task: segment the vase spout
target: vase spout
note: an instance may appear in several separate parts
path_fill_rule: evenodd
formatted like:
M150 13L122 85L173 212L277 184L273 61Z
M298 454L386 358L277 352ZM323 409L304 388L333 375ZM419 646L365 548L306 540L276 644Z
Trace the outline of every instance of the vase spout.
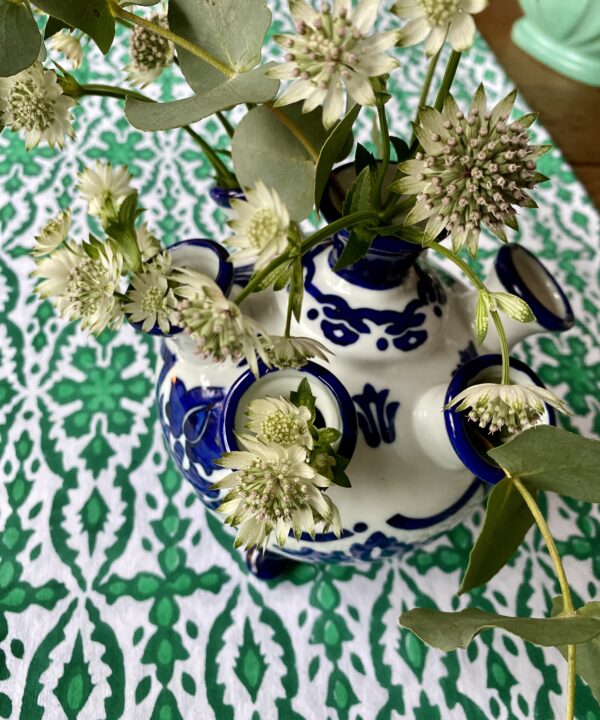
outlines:
M511 243L503 246L499 251L492 271L486 285L491 292L504 292L514 294L527 302L535 317L535 321L528 323L521 323L504 315L502 319L508 342L510 348L527 337L544 332L564 332L574 326L574 317L571 305L563 289L552 274L537 257L518 244ZM490 332L481 350L487 353L498 352L500 348L497 334Z

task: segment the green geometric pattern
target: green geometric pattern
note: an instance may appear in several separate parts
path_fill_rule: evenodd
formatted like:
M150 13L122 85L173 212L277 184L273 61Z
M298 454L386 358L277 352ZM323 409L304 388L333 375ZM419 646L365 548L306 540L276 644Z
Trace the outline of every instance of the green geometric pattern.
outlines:
M184 133L142 134L123 121L116 100L89 98L76 112L77 139L61 155L43 147L26 154L22 141L6 132L0 136L0 561L0 717L25 720L174 719L296 720L381 720L404 717L419 720L550 719L564 713L565 666L557 651L528 646L501 633L485 633L467 650L446 655L426 647L396 625L401 609L415 606L454 609L469 606L502 613L546 614L558 589L539 535L533 532L508 568L485 588L458 599L454 595L483 512L407 559L354 567L298 565L291 574L265 585L249 576L219 522L208 515L166 455L154 408L153 384L157 345L128 328L94 342L54 316L50 305L33 300L28 249L42 224L73 201L76 172L97 158L128 164L142 193L148 221L168 243L188 237L223 237L223 214L207 199L209 166ZM565 427L588 434L600 433L598 214L557 149L544 158L541 170L552 179L537 192L540 211L523 213L521 236L556 273L573 302L578 325L564 336L534 338L521 345L517 354L536 368L549 386L567 400L576 415L560 420ZM577 597L598 599L600 568L600 512L583 503L549 497L547 511ZM480 38L460 67L456 91L462 102L482 79L496 101L511 85ZM404 55L403 69L393 82L393 134L406 134L425 64L416 51ZM127 52L122 36L106 60L94 49L77 77L86 82L118 83ZM592 720L600 713L588 689L578 684L577 718ZM185 96L187 90L172 72L153 91L166 99ZM489 269L497 244L486 240L476 265L483 273ZM224 142L218 125L210 119L201 125L202 134L214 144ZM74 204L74 228L81 238L87 230L83 204ZM364 112L360 139L369 143L373 117ZM543 129L536 129L536 142L549 141Z

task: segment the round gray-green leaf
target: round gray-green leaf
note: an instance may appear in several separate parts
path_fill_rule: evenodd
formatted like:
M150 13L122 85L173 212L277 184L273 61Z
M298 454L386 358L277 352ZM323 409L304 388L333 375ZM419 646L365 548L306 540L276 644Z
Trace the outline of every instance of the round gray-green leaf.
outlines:
M32 65L38 55L41 44L41 37L29 5L13 2L13 0L0 0L0 76L5 77L13 76Z

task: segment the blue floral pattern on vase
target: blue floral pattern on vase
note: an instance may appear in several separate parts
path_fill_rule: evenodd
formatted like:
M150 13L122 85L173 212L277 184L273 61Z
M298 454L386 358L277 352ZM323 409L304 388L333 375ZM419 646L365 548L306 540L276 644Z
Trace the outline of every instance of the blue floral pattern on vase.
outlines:
M426 342L428 334L424 326L427 317L423 310L432 304L435 315L441 316L442 308L447 302L447 296L440 282L432 275L415 264L414 268L418 276L417 287L417 297L410 301L402 311L386 310L378 310L371 308L354 308L343 298L338 295L323 292L314 284L315 266L315 258L320 252L328 251L329 247L325 245L308 254L304 260L307 271L305 285L306 291L321 305L321 309L311 308L307 314L309 320L316 321L322 313L320 324L321 331L331 343L347 347L357 342L361 335L370 334L371 329L367 321L381 327L388 338L380 338L377 343L378 350L385 351L391 342L396 349L403 351L415 350Z
M358 408L357 413L358 423L368 445L373 448L378 447L382 442L393 443L396 437L395 424L395 416L401 404L396 401L388 403L388 396L390 391L386 389L378 391L368 382L364 387L362 394L356 394L352 398Z

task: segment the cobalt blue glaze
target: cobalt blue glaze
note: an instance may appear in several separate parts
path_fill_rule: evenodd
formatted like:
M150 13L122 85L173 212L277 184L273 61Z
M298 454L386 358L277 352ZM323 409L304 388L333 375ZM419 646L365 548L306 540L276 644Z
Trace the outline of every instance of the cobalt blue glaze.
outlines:
M496 273L500 281L507 291L520 297L527 302L540 325L550 331L564 331L570 329L574 323L574 315L569 300L560 286L540 261L530 252L522 246L513 243L500 247L495 263ZM514 261L514 255L515 251L526 254L537 266L562 302L564 311L562 315L558 315L550 310L547 306L540 302L530 286L531 280L520 276Z
M396 439L395 420L396 414L400 406L399 401L388 402L389 388L378 391L371 384L367 382L362 393L353 395L353 399L358 408L357 413L358 423L368 445L374 448L378 447L383 442L392 444Z
M217 186L213 186L209 191L210 198L212 198L216 205L224 209L229 209L231 206L231 201L235 199L245 200L245 196L244 191L240 188L231 189L221 188Z
M483 371L492 367L501 367L503 357L499 354L488 354L477 357L458 369L449 384L444 403L445 423L449 438L455 451L463 464L478 478L487 483L494 485L501 481L505 475L501 468L479 449L475 446L474 439L475 424L467 418L467 414L454 408L446 407L459 393L473 383L472 381ZM515 358L510 358L510 367L526 374L534 385L544 388L542 381L526 364ZM549 425L556 425L556 416L554 410L551 406L546 405Z

